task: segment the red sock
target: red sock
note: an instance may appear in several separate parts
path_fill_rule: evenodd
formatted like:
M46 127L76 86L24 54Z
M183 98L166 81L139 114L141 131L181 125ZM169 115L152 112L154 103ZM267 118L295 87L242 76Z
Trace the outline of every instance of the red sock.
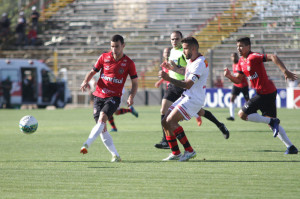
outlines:
M117 129L115 125L113 116L109 117L109 120L108 120L110 124L113 129Z
M114 113L117 115L124 114L132 111L130 110L132 109L121 108L119 109Z
M176 138L176 136L166 136L166 139L171 149L173 154L176 155L180 154L180 152Z
M193 152L194 151L189 142L186 136L182 127L180 125L178 128L174 130L174 134L180 142L184 147L185 151Z

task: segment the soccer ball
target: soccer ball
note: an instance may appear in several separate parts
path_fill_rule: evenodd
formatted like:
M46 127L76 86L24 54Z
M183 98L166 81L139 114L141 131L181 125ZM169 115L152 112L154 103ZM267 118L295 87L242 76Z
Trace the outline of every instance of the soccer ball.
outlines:
M26 134L30 134L35 132L37 130L38 126L38 121L32 116L29 115L22 117L19 123L19 127L22 132Z

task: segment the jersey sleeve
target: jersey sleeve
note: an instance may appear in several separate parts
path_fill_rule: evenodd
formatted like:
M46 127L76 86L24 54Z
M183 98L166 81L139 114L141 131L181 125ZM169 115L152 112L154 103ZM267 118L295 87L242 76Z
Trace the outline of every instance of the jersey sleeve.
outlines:
M192 80L195 83L201 76L205 72L205 68L209 66L204 62L199 60L200 61L198 61L193 65L195 66L190 69L190 76L189 74L188 79Z
M253 54L251 58L252 59L249 59L251 65L255 65L263 63L261 62L266 62L266 56L268 55L264 54L254 53Z
M103 66L103 62L104 64L103 59L103 53L98 59L95 64L93 68L93 69L95 72L99 72Z
M132 60L129 66L129 74L131 79L134 79L138 77L137 74L135 64Z
M236 72L240 74L244 74L241 67L241 63L240 65L241 62L239 61L236 67Z

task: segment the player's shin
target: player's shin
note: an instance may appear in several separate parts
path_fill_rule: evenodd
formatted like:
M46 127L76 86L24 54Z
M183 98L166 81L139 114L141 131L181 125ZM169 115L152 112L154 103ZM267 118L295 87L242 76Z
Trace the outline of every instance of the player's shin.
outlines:
M247 118L248 121L250 121L258 123L264 123L269 124L271 119L269 117L265 117L260 115L257 113L251 113L253 114L249 114Z
M182 127L180 125L174 132L174 136L175 134L177 138L184 147L185 151L193 152L193 149L190 144L186 136Z
M111 156L118 156L119 158L119 155L114 145L111 135L106 131L106 132L101 133L100 136L103 143L111 154L113 155Z
M287 146L285 147L289 147L293 145L289 139L284 129L280 124L279 126L279 132L277 137Z

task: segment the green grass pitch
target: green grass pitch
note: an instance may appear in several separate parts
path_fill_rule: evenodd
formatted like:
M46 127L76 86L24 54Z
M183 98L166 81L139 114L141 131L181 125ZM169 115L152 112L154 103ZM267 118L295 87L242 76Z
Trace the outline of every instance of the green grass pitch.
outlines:
M286 148L280 140L272 137L272 133L267 125L243 121L238 118L233 122L224 119L229 116L228 109L208 109L227 126L231 133L229 139L225 140L214 124L204 118L202 126L198 127L194 118L190 121L181 123L191 144L197 152L197 157L189 162L161 162L169 154L170 150L160 150L153 147L161 138L161 132L159 106L150 107L135 107L139 112L139 119L129 113L125 115L115 116L115 121L119 131L111 134L117 149L123 159L122 163L110 163L111 156L102 143L100 139L96 140L89 149L89 153L85 155L79 153L81 146L88 136L94 124L91 108L56 110L0 110L0 198L71 198L123 198L160 198L164 199L177 198L185 199L190 198L226 198L230 199L253 198L300 198L300 155L284 155ZM300 149L300 136L299 132L300 110L278 109L278 116L291 141ZM34 115L39 122L38 131L31 135L26 135L19 131L18 124L20 118L25 115Z

